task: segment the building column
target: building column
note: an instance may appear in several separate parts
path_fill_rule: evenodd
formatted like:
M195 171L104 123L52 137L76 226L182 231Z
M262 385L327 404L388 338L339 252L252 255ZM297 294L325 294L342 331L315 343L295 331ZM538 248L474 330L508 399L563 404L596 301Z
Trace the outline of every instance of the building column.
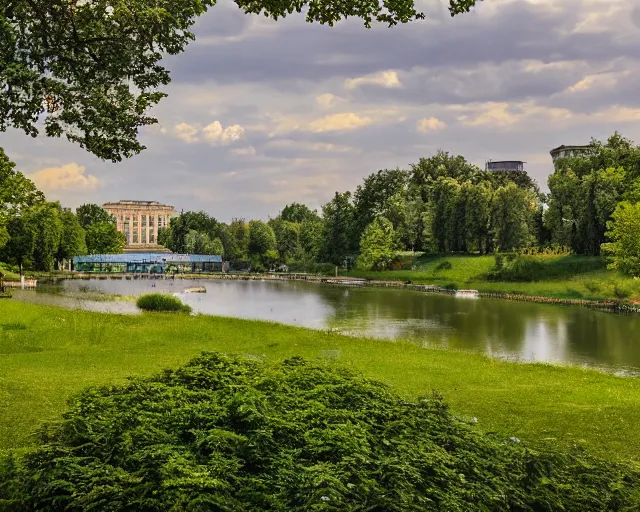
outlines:
M158 244L159 225L159 220L160 216L156 211L154 222L154 229L155 239L155 243Z
M137 234L138 244L142 244L141 235L141 214L138 214L137 217L137 221L138 225L137 230Z
M147 212L146 219L146 225L145 236L146 244L149 245L150 227L150 217L149 212Z
M133 243L133 216L132 214L128 214L129 224L129 236L128 245L134 244Z

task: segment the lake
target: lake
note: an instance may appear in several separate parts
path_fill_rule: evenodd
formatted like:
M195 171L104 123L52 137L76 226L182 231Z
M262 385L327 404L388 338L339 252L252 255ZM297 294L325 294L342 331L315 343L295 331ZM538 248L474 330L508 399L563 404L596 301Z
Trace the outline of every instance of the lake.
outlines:
M105 312L139 314L134 302L122 300L93 300L103 294L130 296L163 291L178 294L196 313L271 321L316 329L331 330L350 335L409 340L427 346L480 352L494 357L526 362L543 362L587 366L627 375L640 375L640 316L628 316L594 311L586 308L559 306L491 299L470 299L398 289L348 287L291 281L189 280L93 280L67 280L55 286L42 285L37 291L15 290L14 297L19 300ZM185 288L204 285L206 293L184 293Z

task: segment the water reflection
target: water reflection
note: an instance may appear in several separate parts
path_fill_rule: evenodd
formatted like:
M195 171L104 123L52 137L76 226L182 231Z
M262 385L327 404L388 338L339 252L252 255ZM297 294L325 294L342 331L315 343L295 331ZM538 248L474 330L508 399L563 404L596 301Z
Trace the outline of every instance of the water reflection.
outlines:
M107 280L67 281L54 288L15 292L18 299L107 312L128 313L138 312L133 301L94 301L97 293L130 296L156 291L176 293L198 313L267 320L318 329L332 329L350 334L395 339L408 339L427 346L478 351L492 356L523 361L537 361L594 366L617 370L640 370L640 318L635 316L621 316L574 307L566 307L485 299L473 300L394 289L334 287L300 282L141 280L129 281ZM184 294L184 289L191 286L206 286L207 294Z

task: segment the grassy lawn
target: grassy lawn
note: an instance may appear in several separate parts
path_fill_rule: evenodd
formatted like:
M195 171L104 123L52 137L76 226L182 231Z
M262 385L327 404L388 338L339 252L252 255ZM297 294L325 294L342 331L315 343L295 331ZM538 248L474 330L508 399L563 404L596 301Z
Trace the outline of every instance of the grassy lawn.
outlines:
M203 350L255 354L278 360L295 354L310 358L338 356L340 362L364 372L368 377L386 382L408 397L430 394L433 389L440 391L457 414L467 417L476 416L481 429L519 438L535 446L557 447L582 446L594 454L614 460L640 462L640 382L576 368L565 368L536 364L517 364L498 361L474 354L421 348L409 343L356 339L334 334L260 322L202 316L167 314L147 314L136 317L74 311L4 300L0 304L0 449L24 447L34 442L31 433L43 421L55 418L65 410L67 398L86 386L121 382L129 375L145 375L182 364Z
M470 288L485 292L498 292L544 296L567 299L583 299L596 300L616 298L615 291L616 285L628 290L630 299L640 300L640 282L628 277L606 269L603 260L595 257L573 256L536 256L541 265L541 273L535 282L498 282L485 280L484 276L495 264L494 256L452 255L435 256L429 255L418 257L410 263L416 269L375 272L352 271L343 275L379 280L411 281L416 284L435 284L443 286L451 284L458 288ZM447 266L447 261L452 268L442 268Z

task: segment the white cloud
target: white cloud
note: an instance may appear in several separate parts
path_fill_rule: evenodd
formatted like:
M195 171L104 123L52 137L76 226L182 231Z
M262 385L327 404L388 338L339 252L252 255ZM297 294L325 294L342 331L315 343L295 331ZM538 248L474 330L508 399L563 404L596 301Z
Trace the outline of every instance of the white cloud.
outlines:
M173 132L176 137L180 139L189 144L191 143L198 142L198 128L187 123L182 122L174 127Z
M425 117L417 122L417 130L424 133L441 130L446 128L446 124L442 121L435 117Z
M46 192L62 190L70 191L87 190L94 190L101 186L101 182L96 176L89 174L85 174L85 167L73 162L57 167L43 168L28 176L33 180L39 188Z
M322 108L326 109L332 106L336 101L337 97L330 93L326 93L316 96L316 101L318 105Z
M205 139L213 144L221 143L226 145L244 138L245 131L243 127L237 124L228 126L227 128L224 128L219 121L214 121L214 122L204 127L202 131Z
M360 77L347 79L344 85L345 89L355 89L363 85L374 85L387 88L400 88L402 85L399 79L396 71L382 71L380 72Z
M183 122L175 126L172 133L178 138L189 144L199 142L203 139L214 145L220 144L227 145L237 141L243 138L245 134L245 129L241 126L237 124L231 125L225 128L222 125L219 121L214 121L201 129L199 125L194 125Z
M613 88L617 85L618 81L615 75L611 73L603 73L601 74L596 74L587 76L566 89L567 92L572 93L577 93L589 90L598 89L609 89Z
M341 131L352 130L368 126L373 123L373 119L367 116L362 117L355 113L350 112L325 116L309 123L308 128L311 131L316 132Z

